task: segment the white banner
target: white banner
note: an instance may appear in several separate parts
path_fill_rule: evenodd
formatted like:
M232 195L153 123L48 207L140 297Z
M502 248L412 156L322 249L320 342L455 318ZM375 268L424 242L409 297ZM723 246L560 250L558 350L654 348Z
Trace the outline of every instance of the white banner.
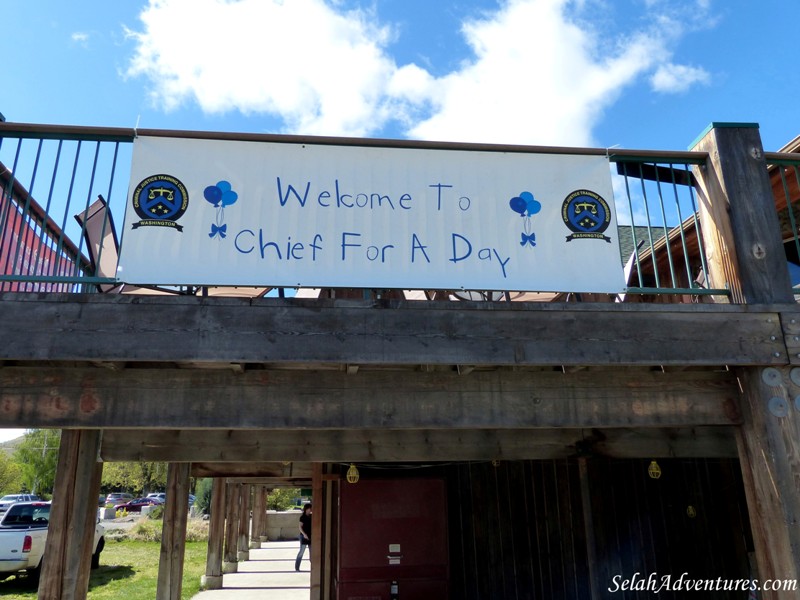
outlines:
M133 162L118 274L121 280L133 284L338 287L531 291L622 292L624 285L608 160L597 156L347 146L139 137L134 142Z

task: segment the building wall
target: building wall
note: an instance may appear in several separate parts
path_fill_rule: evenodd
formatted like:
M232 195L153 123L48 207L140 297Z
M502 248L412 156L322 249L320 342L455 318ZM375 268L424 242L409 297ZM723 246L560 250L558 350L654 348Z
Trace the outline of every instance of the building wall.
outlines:
M465 600L591 598L590 577L578 460L562 460L456 464L445 469L449 502L450 597ZM623 578L671 575L675 579L685 572L694 579L750 579L747 553L751 543L738 461L726 460L658 460L663 475L653 480L646 473L650 460L611 460L595 458L588 460L589 489L596 550L596 575L601 599L651 598L652 591L610 592L616 575ZM701 592L703 598L746 598L742 592ZM681 592L660 591L658 598L682 598Z

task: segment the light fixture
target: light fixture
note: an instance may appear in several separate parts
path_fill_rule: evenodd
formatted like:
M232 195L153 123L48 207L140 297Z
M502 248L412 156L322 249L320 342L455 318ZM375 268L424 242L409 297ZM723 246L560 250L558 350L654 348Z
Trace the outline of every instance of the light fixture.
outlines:
M697 515L696 509L693 505L689 505L687 508L686 512L688 517L691 518L695 518Z
M352 484L359 482L359 472L355 464L351 463L346 475L347 481Z
M657 460L652 460L647 470L650 478L655 479L659 479L662 473L661 469L656 461Z

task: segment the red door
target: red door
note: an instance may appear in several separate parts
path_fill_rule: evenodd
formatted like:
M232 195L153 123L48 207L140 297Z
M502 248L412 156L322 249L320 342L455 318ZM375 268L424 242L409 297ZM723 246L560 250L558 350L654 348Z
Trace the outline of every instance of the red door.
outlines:
M340 497L340 516L338 592L338 600L389 600L392 582L397 581L399 599L404 600L447 599L448 567L445 489L442 479L361 480L355 484L342 483Z

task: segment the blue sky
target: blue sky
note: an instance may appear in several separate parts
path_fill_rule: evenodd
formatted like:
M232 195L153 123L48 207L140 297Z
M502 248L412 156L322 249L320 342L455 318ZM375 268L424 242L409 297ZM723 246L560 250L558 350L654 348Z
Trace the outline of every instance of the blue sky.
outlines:
M545 145L684 150L712 122L757 122L766 150L777 150L800 133L799 78L794 62L800 2L779 0L128 0L124 2L30 0L25 2L2 0L3 34L0 39L4 79L0 110L9 121L100 126L352 136Z
M5 59L5 90L0 109L9 121L151 128L314 134L532 144L682 150L712 121L758 122L766 150L776 150L798 134L797 74L791 63L800 3L775 0L243 0L160 0L119 2L36 0L6 3L0 48Z

